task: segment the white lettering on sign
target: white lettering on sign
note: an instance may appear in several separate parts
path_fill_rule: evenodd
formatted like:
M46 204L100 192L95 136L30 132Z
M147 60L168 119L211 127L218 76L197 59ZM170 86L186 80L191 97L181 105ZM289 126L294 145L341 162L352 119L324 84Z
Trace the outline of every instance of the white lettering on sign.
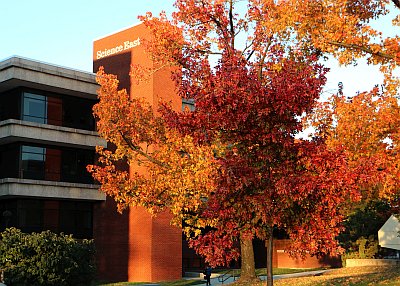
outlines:
M108 49L100 50L96 52L96 59L100 59L111 55L117 54L126 50L136 47L140 45L140 38L137 38L137 39L133 41L128 41L130 40L125 41L121 44L112 48Z

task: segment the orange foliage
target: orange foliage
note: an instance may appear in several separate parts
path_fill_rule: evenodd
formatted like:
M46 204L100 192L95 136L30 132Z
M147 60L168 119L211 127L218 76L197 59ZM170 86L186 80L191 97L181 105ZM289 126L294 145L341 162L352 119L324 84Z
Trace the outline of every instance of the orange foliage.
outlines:
M364 192L364 199L375 198L382 198L390 200L397 200L400 187L400 158L399 154L400 138L400 108L398 100L394 97L379 93L376 88L371 92L366 92L350 98L339 95L332 97L329 102L322 103L309 121L316 128L318 136L324 137L329 148L343 147L351 167L364 167L364 174L369 174L361 186Z
M315 111L315 126L323 139L313 142L295 141L295 136L303 127L299 117L313 110L325 82L325 70L318 62L318 57L325 53L333 54L345 65L366 54L370 63L380 64L386 73L387 93L395 94L397 81L390 76L400 53L397 38L380 39L380 33L369 26L370 21L385 14L388 1L366 0L305 0L301 1L279 0L249 0L246 11L240 1L226 0L176 0L176 10L171 21L163 12L158 18L148 14L141 18L154 36L145 42L155 68L174 67L173 77L179 97L195 100L195 112L175 112L165 104L156 117L149 105L139 99L129 99L125 91L118 91L118 81L112 76L98 72L100 102L95 108L100 134L115 146L115 150L99 150L101 165L89 167L96 179L102 183L102 190L116 199L120 209L133 205L142 205L154 213L167 207L174 215L173 224L180 225L184 222L184 230L196 250L215 264L224 264L239 256L233 245L238 238L267 237L272 226L285 229L301 252L316 254L339 250L335 239L340 230L343 217L341 208L349 202L359 200L363 194L358 186L382 179L372 171L381 165L386 170L384 182L393 190L398 176L398 165L390 167L391 159L398 158L398 110L392 97L384 97L379 101L372 101L364 93L351 104L340 98ZM147 174L130 174L115 167L122 161L143 166ZM131 75L136 83L142 82L150 71L134 66ZM381 139L389 134L395 144L388 149Z

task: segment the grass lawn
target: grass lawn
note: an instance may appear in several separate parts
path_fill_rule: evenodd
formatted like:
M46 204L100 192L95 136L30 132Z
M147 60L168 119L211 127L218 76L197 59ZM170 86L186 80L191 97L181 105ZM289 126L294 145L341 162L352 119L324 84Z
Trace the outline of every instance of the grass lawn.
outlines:
M335 269L320 276L296 278L284 279L274 281L274 286L294 286L292 285L301 286L352 286L391 286L400 285L400 266L381 266L379 267L359 267ZM254 284L254 286L258 286L265 285L265 282L262 283Z

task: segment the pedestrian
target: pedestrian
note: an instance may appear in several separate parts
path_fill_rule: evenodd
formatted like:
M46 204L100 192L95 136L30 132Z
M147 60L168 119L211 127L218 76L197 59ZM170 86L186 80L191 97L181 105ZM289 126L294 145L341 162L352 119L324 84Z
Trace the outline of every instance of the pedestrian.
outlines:
M203 273L205 275L204 278L206 280L206 284L207 286L211 285L210 279L211 277L212 270L210 266L206 267L206 268Z

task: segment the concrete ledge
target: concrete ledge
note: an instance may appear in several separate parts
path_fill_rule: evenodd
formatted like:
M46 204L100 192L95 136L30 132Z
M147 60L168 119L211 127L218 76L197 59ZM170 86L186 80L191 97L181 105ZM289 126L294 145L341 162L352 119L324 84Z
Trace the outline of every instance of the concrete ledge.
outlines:
M0 179L0 197L35 197L44 198L67 199L87 200L96 201L105 201L106 195L98 190L99 186L98 185L73 183L36 180L10 178L3 179Z
M346 267L351 267L370 266L379 266L396 265L400 264L400 260L398 259L346 259Z
M39 142L46 142L52 144L56 143L56 145L74 146L86 148L93 148L96 146L101 146L106 147L107 145L106 140L100 138L97 132L52 125L36 123L12 119L7 119L9 120L0 121L0 142L6 143L23 140L24 141L41 143Z
M22 85L27 87L36 88L40 87L45 88L49 91L60 92L65 91L69 94L77 96L95 99L97 97L96 92L99 86L97 84L95 78L95 74L55 65L32 60L25 58L15 56L10 58L0 61L0 83L4 83L4 88L9 89ZM3 90L0 86L0 92Z

